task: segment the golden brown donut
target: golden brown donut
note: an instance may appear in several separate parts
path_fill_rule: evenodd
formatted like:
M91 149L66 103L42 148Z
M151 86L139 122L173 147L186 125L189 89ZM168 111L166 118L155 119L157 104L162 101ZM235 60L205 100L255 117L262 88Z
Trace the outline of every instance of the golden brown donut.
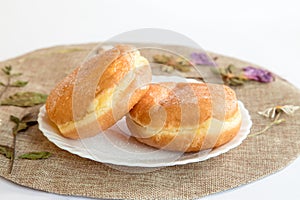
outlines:
M227 143L235 137L239 130L241 125L241 115L235 93L232 89L224 85L199 83L161 83L157 84L150 84L150 88L137 104L133 108L127 116L127 125L133 136L139 141L150 146L173 151L190 152L194 152L206 149L215 148Z
M143 86L151 81L151 70L148 61L140 55L139 51L129 46L119 45L114 48L91 58L84 63L61 81L51 92L47 99L46 106L46 110L49 118L58 128L61 134L65 137L75 139L93 136L110 127L120 119L137 103L147 90L149 86Z

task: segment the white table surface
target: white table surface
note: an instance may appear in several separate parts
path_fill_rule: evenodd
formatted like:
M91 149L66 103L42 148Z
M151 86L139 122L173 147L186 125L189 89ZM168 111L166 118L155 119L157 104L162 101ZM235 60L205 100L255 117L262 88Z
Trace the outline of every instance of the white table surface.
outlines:
M218 1L214 0L198 1L151 0L146 1L132 0L88 1L80 0L76 1L70 0L12 0L8 1L0 0L0 61L40 48L62 44L82 43L103 41L123 32L141 28L160 28L169 29L185 35L194 40L205 49L246 60L263 66L282 76L300 88L300 6L297 0L286 0L282 1L270 0L263 1L259 0L243 1L234 0ZM299 185L300 181L300 157L289 166L280 172L258 181L235 189L206 197L203 199L228 199L232 200L247 199L271 199L275 200L284 199L299 199L300 195ZM0 198L11 200L53 199L57 200L72 199L85 199L87 198L68 197L37 191L19 186L0 178Z

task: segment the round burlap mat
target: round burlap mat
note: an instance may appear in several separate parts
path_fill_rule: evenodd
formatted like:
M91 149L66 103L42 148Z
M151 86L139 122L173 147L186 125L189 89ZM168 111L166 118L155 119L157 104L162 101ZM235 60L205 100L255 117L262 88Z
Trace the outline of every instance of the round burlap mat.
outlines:
M292 117L285 117L287 121L271 129L262 135L248 138L238 147L222 155L203 162L165 168L147 173L132 173L116 170L106 165L76 156L60 149L46 139L36 126L30 128L26 133L17 135L17 155L32 151L50 151L54 155L48 159L35 161L16 159L14 165L12 173L8 174L9 160L0 154L0 175L8 180L27 187L58 194L103 198L124 199L193 199L246 184L276 172L286 166L298 156L300 151L300 136L299 132L300 122L300 111ZM12 65L14 71L23 73L22 79L30 82L25 88L11 88L4 94L3 98L18 91L31 91L49 93L56 83L73 70L96 44L85 44L83 45L61 46L39 50L4 62L0 62L0 67L7 65ZM258 115L257 112L273 106L287 104L300 105L300 93L294 86L277 76L275 81L269 84L262 84L254 82L247 83L246 85L234 88L239 98L250 112L253 122L252 133L263 129L270 121ZM0 106L0 144L5 145L12 145L11 129L14 124L8 121L10 114L20 116L27 113L29 109L4 106ZM213 57L218 56L217 64L223 66L233 64L240 68L251 64L239 60L211 53ZM183 47L167 46L175 50L178 49L188 55L194 50ZM153 52L147 52L145 56L151 59ZM154 74L159 72L154 69ZM32 109L38 110L38 106Z

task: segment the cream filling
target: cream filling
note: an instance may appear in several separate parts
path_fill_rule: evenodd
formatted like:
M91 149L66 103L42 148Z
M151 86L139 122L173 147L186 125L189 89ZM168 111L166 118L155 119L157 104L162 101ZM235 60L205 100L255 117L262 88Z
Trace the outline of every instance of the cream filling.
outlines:
M110 89L104 90L106 91L102 93L97 95L94 100L92 104L89 106L87 114L81 119L77 121L70 121L66 123L59 125L58 126L61 132L67 132L71 131L76 127L78 128L94 122L100 116L107 114L112 108L113 103L113 99L117 100L119 97L114 96L115 93L119 94L127 88L135 78L135 73L134 75L133 71L127 74L120 82L116 87ZM136 56L138 57L134 59L134 64L135 68L139 68L149 64L147 60L144 57L140 56Z
M148 138L157 135L166 134L177 135L179 136L184 134L198 136L196 135L204 134L208 137L215 137L219 136L222 132L228 131L238 126L239 126L241 119L241 115L240 111L237 111L233 117L225 121L223 121L213 118L211 118L205 121L199 125L197 126L193 126L177 128L168 128L168 129L161 127L163 128L155 128L144 126L144 127L136 123L135 123L131 118L129 123L130 129L136 137L144 138Z

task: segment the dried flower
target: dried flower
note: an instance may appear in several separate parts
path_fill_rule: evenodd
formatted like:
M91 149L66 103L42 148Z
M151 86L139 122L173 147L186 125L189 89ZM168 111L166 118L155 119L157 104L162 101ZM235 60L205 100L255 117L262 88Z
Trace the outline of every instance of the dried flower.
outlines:
M261 112L259 112L257 113L268 118L274 119L278 113L282 112L288 115L291 115L300 108L299 106L289 105L286 105L282 106L277 106L269 108L268 108L265 110Z
M263 129L263 130L253 134L249 135L251 137L259 135L265 132L269 129L275 125L278 125L287 120L280 118L281 114L284 113L288 115L292 115L300 108L299 106L289 105L286 105L282 106L277 106L269 108L261 112L259 112L257 113L265 117L272 119L273 121Z
M268 83L273 81L274 79L272 73L266 70L257 68L250 66L243 68L244 74L249 80L254 80L259 82Z
M247 77L244 76L242 69L238 68L231 64L226 67L212 68L212 70L221 75L223 80L225 84L235 86L242 85L248 80Z
M246 81L250 80L259 81L257 82L267 83L273 81L274 79L273 75L268 71L261 69L255 68L250 66L243 68L237 68L233 65L231 64L226 67L221 67L216 69L215 68L211 68L223 77L222 78L225 83L225 84L235 86L239 85L243 85Z
M197 65L202 65L215 66L215 63L206 55L208 54L201 52L203 53L197 53L195 52L190 55L191 59L191 62Z
M181 57L178 57L176 58L172 56L162 55L154 55L153 57L153 61L157 63L158 63L173 67L175 69L183 72L187 72L191 70L192 65L189 61Z

